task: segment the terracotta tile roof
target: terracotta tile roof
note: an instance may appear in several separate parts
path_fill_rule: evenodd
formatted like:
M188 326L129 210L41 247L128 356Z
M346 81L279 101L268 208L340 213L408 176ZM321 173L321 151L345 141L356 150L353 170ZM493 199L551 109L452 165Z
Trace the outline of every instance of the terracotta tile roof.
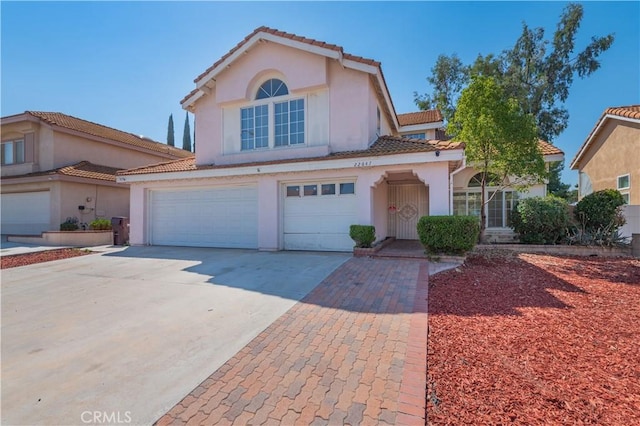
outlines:
M344 53L343 48L339 46L285 32L270 28L265 26L262 26L257 28L211 66L208 68L193 81L197 83L212 70L214 69L248 42L252 37L261 32L267 33L284 38L336 51L341 53L343 58L379 67L380 63L371 59Z
M547 155L564 154L564 152L555 146L548 142L539 139L538 143L539 147L542 152L543 155Z
M118 176L129 175L174 172L182 172L195 170L216 169L250 166L255 166L329 160L345 158L353 158L423 152L431 152L439 150L447 150L464 149L464 144L460 142L433 140L424 140L387 136L382 136L367 149L363 150L332 153L322 157L302 158L224 165L212 165L196 166L194 157L186 159L165 162L149 166L135 168L118 172Z
M401 126L405 126L430 123L442 121L443 117L440 111L436 109L428 110L409 113L399 114L397 115L398 121Z
M605 110L604 114L606 115L608 114L628 118L640 119L640 105L631 105L629 106L613 107Z
M33 177L59 175L84 178L114 182L116 181L116 176L117 172L123 170L116 168L94 164L87 161L83 161L72 165L66 166L51 170L31 173L22 175L1 177L3 181L11 179Z
M380 62L370 59L350 54L344 52L343 47L309 38L300 36L264 26L255 29L252 33L247 36L228 52L219 59L193 80L196 84L210 72L241 48L252 38L257 34L262 32L315 46L324 48L339 52L344 59L350 60L380 68ZM181 100L181 104L195 94L198 90L194 89Z
M570 168L575 170L579 166L579 162L581 158L588 149L591 143L591 141L608 115L611 115L625 118L640 119L640 105L628 105L630 106L611 107L606 109L602 114L591 131L573 159L570 165Z
M25 113L37 118L49 124L95 136L123 143L152 151L169 155L175 158L182 158L192 156L191 152L177 148L126 132L64 114L55 112L26 111Z

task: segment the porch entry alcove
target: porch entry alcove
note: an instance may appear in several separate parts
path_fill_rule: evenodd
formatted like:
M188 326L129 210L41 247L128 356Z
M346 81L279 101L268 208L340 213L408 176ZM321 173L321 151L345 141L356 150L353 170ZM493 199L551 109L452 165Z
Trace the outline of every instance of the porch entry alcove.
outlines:
M388 191L388 203L387 216L388 236L392 236L399 240L418 240L417 225L420 217L428 215L429 211L429 200L428 187L410 172L391 174L387 177Z

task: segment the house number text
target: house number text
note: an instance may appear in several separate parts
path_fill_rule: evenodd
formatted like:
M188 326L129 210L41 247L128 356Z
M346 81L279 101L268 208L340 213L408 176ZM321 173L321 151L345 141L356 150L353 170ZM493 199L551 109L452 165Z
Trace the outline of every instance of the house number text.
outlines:
M365 167L370 166L372 165L372 161L359 161L354 163L354 167Z

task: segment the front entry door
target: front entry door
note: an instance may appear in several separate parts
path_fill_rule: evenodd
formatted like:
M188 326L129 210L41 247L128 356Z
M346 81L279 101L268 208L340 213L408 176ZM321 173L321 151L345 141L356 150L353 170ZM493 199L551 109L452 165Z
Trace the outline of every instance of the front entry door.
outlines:
M395 185L389 185L389 225L395 229L395 233L396 239L418 240L417 228L417 224L420 217L428 215L428 191L426 186L422 184L399 184Z

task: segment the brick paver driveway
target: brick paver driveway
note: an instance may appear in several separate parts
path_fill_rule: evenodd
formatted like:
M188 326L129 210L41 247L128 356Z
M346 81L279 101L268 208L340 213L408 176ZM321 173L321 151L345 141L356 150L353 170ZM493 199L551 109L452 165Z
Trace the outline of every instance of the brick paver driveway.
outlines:
M337 269L301 301L282 316L203 382L159 420L157 424L314 424L425 424L428 265L427 261L353 258Z

